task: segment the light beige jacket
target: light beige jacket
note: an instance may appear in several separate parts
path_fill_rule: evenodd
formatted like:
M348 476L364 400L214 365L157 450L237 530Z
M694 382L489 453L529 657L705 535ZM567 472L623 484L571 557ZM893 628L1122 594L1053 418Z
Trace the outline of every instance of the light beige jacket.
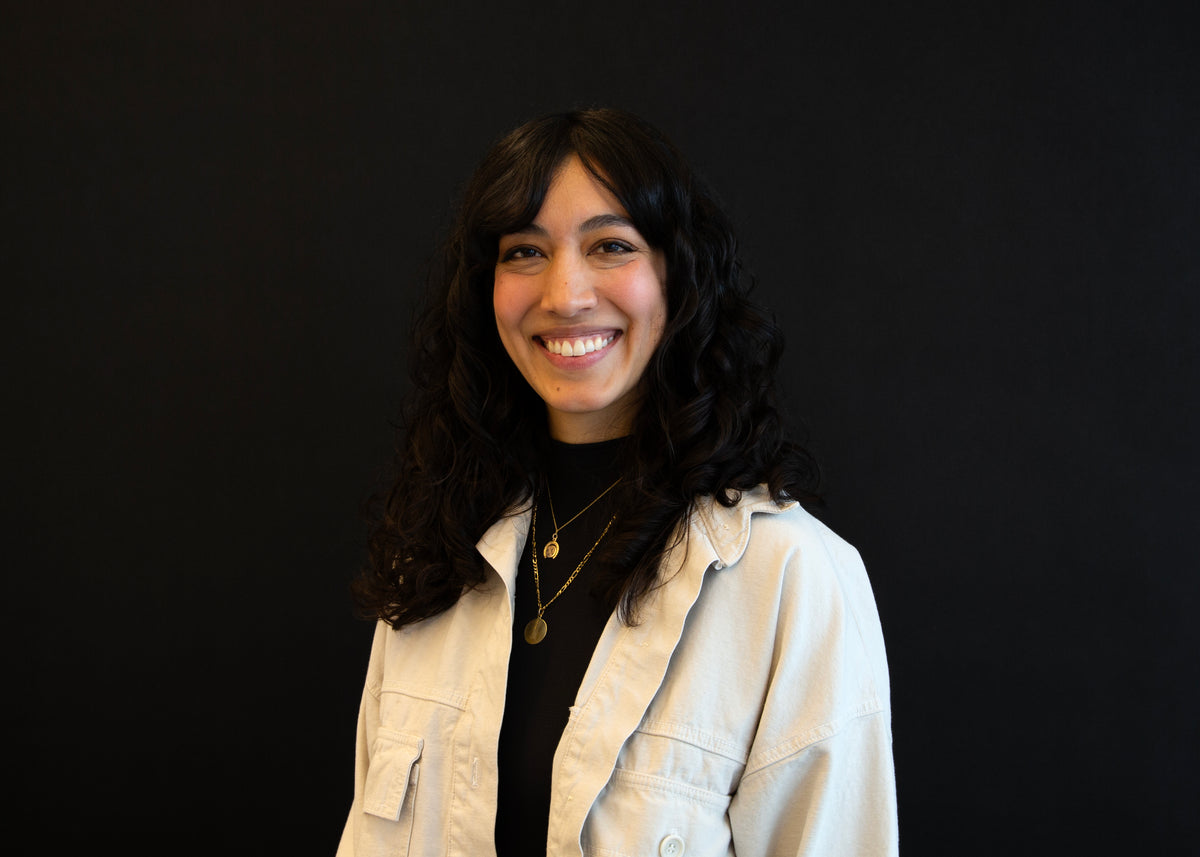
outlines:
M597 645L555 754L547 851L553 857L711 857L895 855L898 849L887 666L879 620L867 576L857 552L795 503L779 508L762 489L747 493L735 508L704 502L693 517L686 538L664 561L664 584L646 604L639 625L631 628L611 617ZM497 800L497 751L510 649L516 569L529 524L528 513L497 521L477 546L496 573L485 587L468 593L444 615L396 631L380 623L374 640L360 713L354 797L338 857L392 855L494 856L493 832Z

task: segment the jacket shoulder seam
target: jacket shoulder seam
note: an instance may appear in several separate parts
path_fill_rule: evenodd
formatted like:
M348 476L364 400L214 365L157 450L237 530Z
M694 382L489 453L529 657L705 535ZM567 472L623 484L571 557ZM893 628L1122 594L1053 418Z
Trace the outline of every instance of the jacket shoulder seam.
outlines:
M877 697L863 702L844 716L812 728L801 734L790 738L760 753L756 753L748 760L746 769L743 775L742 782L790 760L802 754L814 746L830 740L843 732L853 722L886 714L888 710Z
M381 682L371 680L369 677L365 683L365 689L367 693L377 700L381 700L382 690L382 686Z

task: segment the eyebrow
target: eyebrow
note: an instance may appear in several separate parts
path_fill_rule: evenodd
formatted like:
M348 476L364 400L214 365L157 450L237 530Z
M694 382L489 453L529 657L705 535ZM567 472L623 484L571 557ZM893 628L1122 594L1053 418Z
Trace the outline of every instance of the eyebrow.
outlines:
M626 217L613 213L606 213L591 217L581 223L578 230L581 234L612 226L618 226L636 229L632 222ZM531 223L510 233L514 235L529 234L544 236L548 234L543 227L535 223Z

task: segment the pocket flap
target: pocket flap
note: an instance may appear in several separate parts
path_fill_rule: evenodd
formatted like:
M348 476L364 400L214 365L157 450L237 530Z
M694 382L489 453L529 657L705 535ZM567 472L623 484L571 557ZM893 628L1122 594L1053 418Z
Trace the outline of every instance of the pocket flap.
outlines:
M373 744L366 776L363 807L365 812L394 821L398 820L410 787L415 786L419 770L418 762L423 748L423 738L391 730L380 729Z

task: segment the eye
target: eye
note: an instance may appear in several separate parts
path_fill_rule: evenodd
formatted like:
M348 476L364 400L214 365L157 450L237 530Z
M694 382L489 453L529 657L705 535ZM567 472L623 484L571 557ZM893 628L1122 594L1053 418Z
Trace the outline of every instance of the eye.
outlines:
M535 258L541 256L541 252L534 247L527 245L517 245L507 250L501 256L499 260L503 262Z
M598 243L593 252L606 255L611 255L629 253L634 252L635 248L630 243L615 239L607 239Z

